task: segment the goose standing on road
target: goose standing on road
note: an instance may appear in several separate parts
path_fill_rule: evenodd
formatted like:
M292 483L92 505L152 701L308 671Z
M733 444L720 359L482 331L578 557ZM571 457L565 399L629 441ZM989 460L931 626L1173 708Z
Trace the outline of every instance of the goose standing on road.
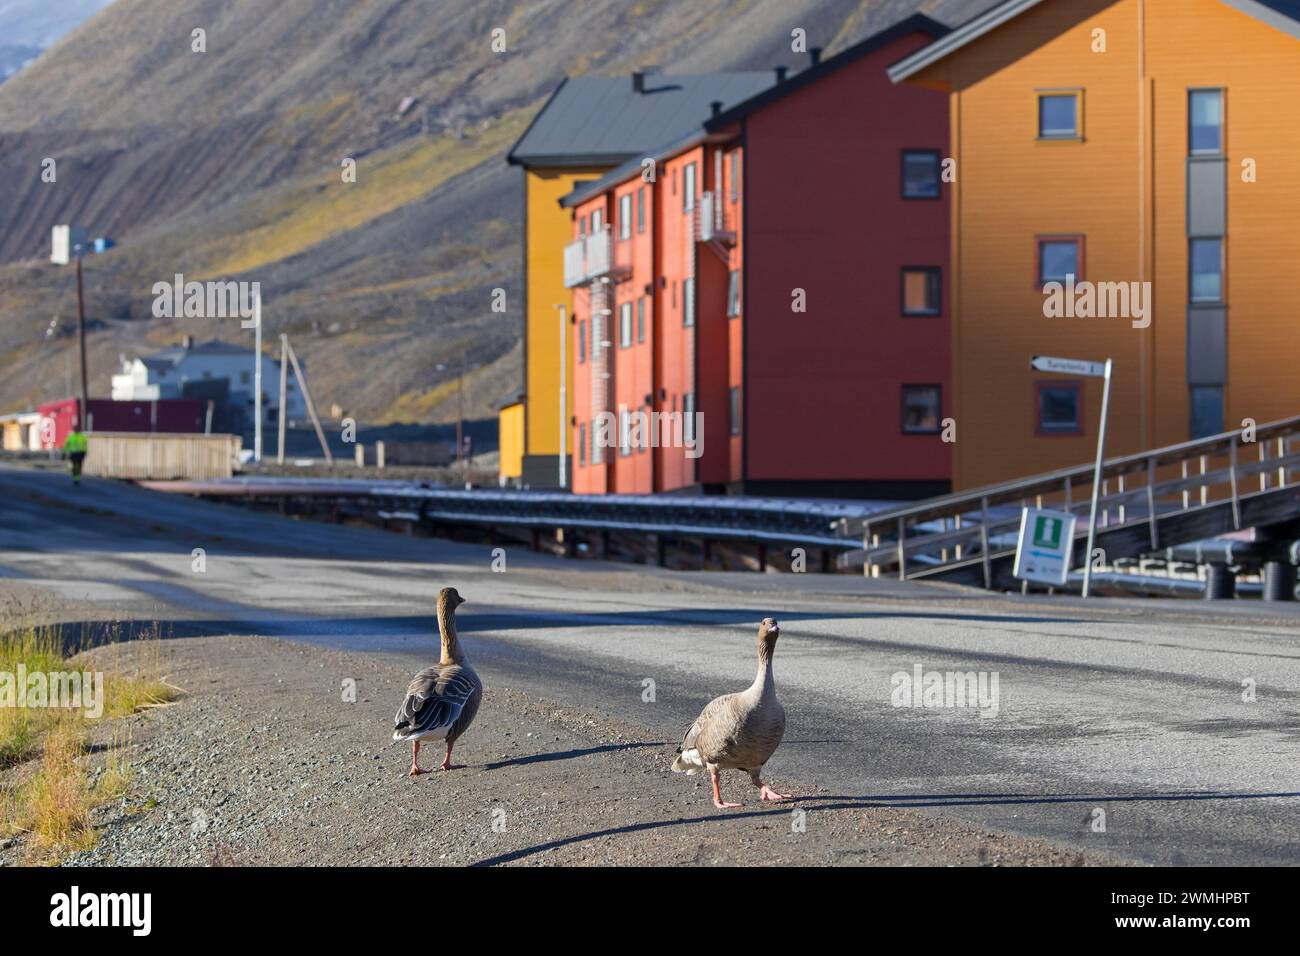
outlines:
M464 602L454 587L440 590L437 606L437 617L441 640L441 655L439 663L418 673L409 685L406 697L396 713L393 740L410 740L413 746L410 776L431 772L420 768L418 762L421 740L445 740L447 754L439 769L450 770L464 766L451 764L453 746L473 721L482 700L482 683L467 661L457 639L455 609Z
M684 737L671 770L691 774L706 768L710 774L715 806L720 809L738 807L742 804L724 802L720 793L719 769L739 769L748 773L754 785L760 789L760 801L785 800L789 795L777 793L761 781L762 768L780 744L785 726L785 711L777 698L772 670L772 659L780 628L773 618L764 618L758 630L758 672L753 684L745 691L717 697L706 706Z

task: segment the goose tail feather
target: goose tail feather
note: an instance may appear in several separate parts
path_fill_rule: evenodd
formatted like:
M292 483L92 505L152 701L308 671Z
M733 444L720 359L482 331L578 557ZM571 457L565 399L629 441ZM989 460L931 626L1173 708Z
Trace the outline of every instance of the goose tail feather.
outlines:
M692 748L679 752L671 767L673 772L684 773L688 775L694 775L704 768L704 762L697 749Z

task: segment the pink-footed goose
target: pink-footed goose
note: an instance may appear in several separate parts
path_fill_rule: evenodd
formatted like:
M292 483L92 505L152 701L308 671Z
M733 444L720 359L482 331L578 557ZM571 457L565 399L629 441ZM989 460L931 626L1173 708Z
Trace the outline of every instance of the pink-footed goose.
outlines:
M421 740L445 739L446 755L439 769L450 770L464 766L451 764L453 745L469 726L479 709L483 688L480 679L468 663L458 642L455 619L455 609L464 602L454 587L440 590L437 605L437 617L441 640L441 656L438 664L420 671L409 685L406 696L395 716L394 740L409 740L413 743L411 776L429 772L418 767L418 758Z
M720 809L735 808L742 804L724 802L720 792L719 769L739 769L748 773L754 785L760 789L760 799L766 801L787 799L789 795L777 793L761 781L762 768L780 744L785 726L785 712L776 694L772 670L772 659L780 628L773 618L764 618L758 630L758 672L753 684L745 691L717 697L708 704L685 735L671 770L692 775L705 768L710 774L715 806Z

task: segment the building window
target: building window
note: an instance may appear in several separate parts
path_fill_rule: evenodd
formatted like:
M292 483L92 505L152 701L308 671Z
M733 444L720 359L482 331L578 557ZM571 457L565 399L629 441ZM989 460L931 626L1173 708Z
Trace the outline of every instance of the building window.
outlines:
M1189 133L1189 152L1193 154L1210 155L1220 155L1223 150L1223 97L1222 90L1217 89L1189 90L1188 111Z
M578 436L578 444L579 466L585 466L587 462L587 425L584 423L579 425Z
M241 384L249 384L250 380L250 373L247 371L241 371L239 374Z
M938 433L940 429L941 405L941 387L937 385L903 385L901 389L901 424L903 434L931 434Z
M637 193L636 230L639 235L645 232L645 187L643 186L638 189Z
M727 306L727 313L728 317L736 317L740 315L740 274L739 270L731 270L729 274L729 280Z
M695 325L695 279L692 277L684 280L682 286L684 322L684 326L691 327Z
M938 267L904 267L901 271L901 308L903 316L935 316L941 313L941 273Z
M685 442L694 442L695 438L695 397L693 393L688 393L683 396L683 437Z
M688 213L695 208L696 200L696 164L692 162L685 165L684 174L683 210Z
M591 214L591 232L594 234L600 232L603 222L603 210L594 210Z
M587 220L585 216L580 216L578 219L578 234L579 238L585 237L587 233Z
M1039 92L1038 97L1038 137L1043 140L1062 139L1082 139L1082 90Z
M1190 283L1190 298L1193 303L1211 303L1215 304L1223 302L1223 240L1219 238L1190 239L1189 259Z
M1076 282L1083 279L1083 238L1079 236L1061 236L1059 237L1040 237L1037 241L1037 287L1041 288L1050 282L1066 283L1068 277L1073 277Z
M624 457L631 455L631 440L630 436L631 426L631 415L627 408L621 408L619 413L620 421L620 455Z
M740 391L739 387L732 387L729 395L730 403L730 434L738 437L741 433L740 410Z
M646 301L645 297L640 297L637 303L636 328L636 339L638 343L644 343L645 337Z
M1224 431L1224 401L1223 386L1191 386L1189 397L1190 421L1190 438L1194 440L1219 434Z
M619 198L619 215L618 232L620 240L630 239L632 224L631 208L632 198L631 194L625 194Z
M625 348L629 347L632 343L632 305L629 301L621 304L620 309L620 347Z
M940 153L935 150L905 150L902 154L902 198L907 199L940 199Z
M587 354L587 343L586 334L587 322L584 320L578 323L578 363L585 363Z
M730 170L729 199L732 204L737 203L739 198L740 154L738 150L735 150L730 153L729 159L730 163Z
M1038 384L1037 389L1037 432L1044 434L1082 434L1081 403L1082 388L1078 382L1053 382Z

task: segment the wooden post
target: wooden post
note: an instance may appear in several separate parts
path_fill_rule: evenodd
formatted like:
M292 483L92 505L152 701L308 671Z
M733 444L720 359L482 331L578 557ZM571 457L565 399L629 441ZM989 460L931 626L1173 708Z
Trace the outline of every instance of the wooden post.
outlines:
M897 519L897 540L896 547L899 581L906 580L906 558L905 537L906 529L905 520L902 516Z
M1155 503L1154 490L1156 475L1154 459L1149 457L1147 473L1147 501L1149 520L1150 543L1153 550L1158 548L1158 532Z
M1234 529L1239 530L1241 526L1239 501L1237 468L1238 464L1238 453L1237 436L1234 432L1230 446L1230 476Z
M988 514L988 499L985 495L981 500L981 534L983 574L986 589L991 590L992 586L991 559L989 553Z
M323 433L319 419L316 413L313 401L304 376L294 350L289 343L286 334L284 341L295 375L304 398L307 409L328 464L333 466L333 457Z

